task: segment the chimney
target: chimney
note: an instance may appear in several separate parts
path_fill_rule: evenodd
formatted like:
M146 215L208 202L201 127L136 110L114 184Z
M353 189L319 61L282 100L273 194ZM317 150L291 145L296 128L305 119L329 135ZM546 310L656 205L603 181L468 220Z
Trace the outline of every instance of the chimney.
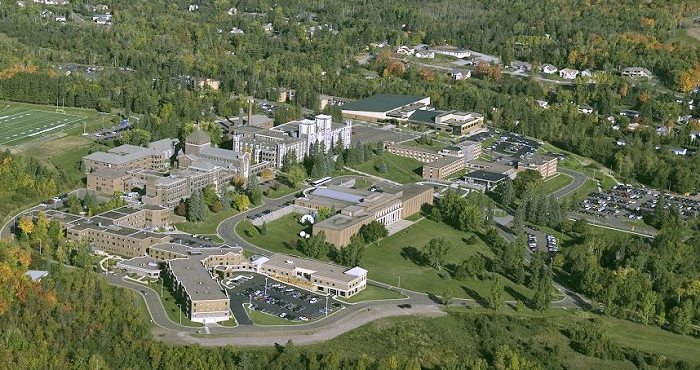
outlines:
M253 97L249 97L248 100L249 105L248 108L248 120L247 124L250 125L251 125L252 121L252 113L253 101L254 101Z

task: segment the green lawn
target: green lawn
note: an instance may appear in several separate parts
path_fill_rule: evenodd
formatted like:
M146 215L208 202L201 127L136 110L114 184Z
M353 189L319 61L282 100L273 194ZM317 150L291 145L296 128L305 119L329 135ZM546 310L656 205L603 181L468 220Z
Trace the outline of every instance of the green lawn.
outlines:
M267 231L266 235L261 235L255 227L248 221L243 221L236 226L236 231L242 238L251 243L272 252L291 254L301 256L302 254L291 248L299 237L299 232L303 230L310 231L308 226L302 225L298 222L299 215L295 213L291 213L273 221L267 223Z
M357 170L376 176L388 179L403 184L416 182L421 180L422 167L423 163L411 158L401 157L385 151L381 157L373 155L372 158L364 163L359 164L353 167ZM386 165L387 169L386 173L379 173L375 167L375 159L384 161Z
M369 188L369 187L374 183L366 178L359 177L355 179L355 183L353 186L354 189L361 189L365 190Z
M493 254L481 239L472 234L458 231L444 224L425 219L402 231L367 247L365 251L361 266L369 271L368 278L395 286L398 284L398 277L401 277L401 288L422 292L428 292L440 295L449 288L455 297L466 298L484 299L488 296L492 281L487 279L483 281L472 279L461 281L449 277L445 279L441 277L436 269L426 266L419 266L410 259L411 252L419 251L433 238L440 236L444 237L452 244L446 259L447 264L455 264L475 254L479 253L488 258L493 258ZM505 279L507 288L504 297L507 300L531 296L527 288L513 283Z
M560 199L562 200L580 202L588 194L598 191L597 184L593 179L587 179L585 183L579 188Z
M201 222L189 222L189 221L176 224L177 229L192 234L213 235L217 234L217 227L222 221L239 213L236 209L232 208L215 214L207 209L207 217L205 221Z
M364 290L349 298L338 297L339 300L350 303L354 303L374 300L395 299L405 298L406 296L393 291L372 285L368 285Z
M545 194L551 194L565 187L573 182L573 178L568 175L560 173L550 178L543 182L543 187Z
M297 191L301 190L302 186L293 187L288 183L284 174L279 174L276 180L277 184L277 189L268 188L264 193L265 197L274 199L282 197L291 193L297 192Z
M254 310L246 309L246 311L251 320L257 325L297 325L302 324L305 322L297 321L292 321L269 314Z

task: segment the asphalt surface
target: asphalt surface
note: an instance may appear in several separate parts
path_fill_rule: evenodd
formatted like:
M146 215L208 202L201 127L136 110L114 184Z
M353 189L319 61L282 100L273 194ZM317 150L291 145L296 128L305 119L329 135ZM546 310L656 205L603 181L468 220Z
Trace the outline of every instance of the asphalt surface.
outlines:
M573 180L570 184L554 192L553 194L556 198L560 198L565 196L575 191L584 185L588 178L587 176L577 171L566 168L558 167L558 171L566 175L570 176Z

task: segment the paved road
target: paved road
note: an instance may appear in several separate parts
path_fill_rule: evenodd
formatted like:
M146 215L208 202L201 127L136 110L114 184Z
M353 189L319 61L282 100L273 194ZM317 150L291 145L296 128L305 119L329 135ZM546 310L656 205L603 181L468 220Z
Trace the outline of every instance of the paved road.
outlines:
M557 198L561 198L575 191L584 185L588 178L586 175L577 171L566 168L559 167L557 170L565 175L571 176L573 180L571 183L555 192L552 194Z

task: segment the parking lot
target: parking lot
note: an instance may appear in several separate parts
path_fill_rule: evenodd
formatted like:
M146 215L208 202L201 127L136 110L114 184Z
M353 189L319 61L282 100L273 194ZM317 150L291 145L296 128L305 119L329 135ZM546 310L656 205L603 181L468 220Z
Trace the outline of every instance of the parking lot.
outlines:
M530 157L536 153L541 146L539 142L524 137L515 133L500 133L497 141L490 145L487 149L492 151L496 154L505 155L514 158L521 159Z
M228 289L232 312L240 324L251 324L250 320L242 307L243 303L250 303L252 309L292 321L313 321L326 315L326 297L297 287L268 278L266 288L266 276L254 273L248 273L227 279L222 282ZM344 307L339 301L328 298L328 314Z
M617 185L605 192L598 192L590 194L587 198L583 200L578 211L580 213L597 217L634 221L641 220L645 217L653 213L661 195L658 191L644 188L638 188L628 185ZM664 194L664 199L666 204L665 209L675 209L683 219L690 219L700 214L700 201L694 199L668 194Z

